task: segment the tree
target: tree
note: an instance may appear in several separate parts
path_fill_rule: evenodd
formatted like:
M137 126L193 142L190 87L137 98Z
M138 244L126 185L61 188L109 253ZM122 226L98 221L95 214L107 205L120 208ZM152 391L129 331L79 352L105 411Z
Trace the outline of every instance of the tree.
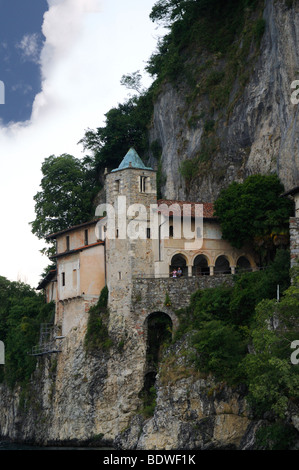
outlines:
M152 96L150 92L147 93L132 97L122 104L110 109L105 115L106 119L106 123L104 127L100 127L95 130L88 129L80 142L86 150L92 151L97 171L99 175L105 168L113 169L117 167L132 145L141 156L148 148L148 127L153 109Z
M141 79L142 81L142 75L141 75L139 70L136 71L131 74L129 74L123 75L121 79L121 85L125 86L126 88L134 90L139 94L141 94L145 92L145 90L142 86Z
M219 219L221 226L223 238L229 241L235 248L241 248L244 244L249 243L253 246L260 255L263 261L268 261L274 258L277 247L286 246L288 243L289 217L293 214L293 204L290 200L280 197L284 190L283 186L276 175L252 175L246 179L243 183L234 182L221 192L215 203L215 214Z
M63 154L57 157L53 155L45 159L42 165L42 171L43 177L41 181L41 190L34 197L36 218L31 224L33 233L40 239L44 239L48 235L64 229L68 227L82 223L94 217L93 200L100 187L95 177L95 172L90 159L80 160L68 154Z
M165 25L169 25L178 20L185 19L186 16L190 17L196 14L203 14L207 15L210 14L218 9L223 5L223 0L158 0L153 7L149 17L155 22L159 22L163 21Z
M39 294L28 285L20 282L11 282L4 277L0 276L0 339L5 343L5 365L0 367L0 381L4 381L12 387L18 382L23 382L28 380L35 368L36 362L35 358L29 354L34 346L38 344L40 328L40 324L46 322L52 322L54 317L54 306L52 303L46 304L45 299L43 294Z
M298 340L299 328L298 316L299 302L299 276L287 290L279 303L274 300L262 300L256 308L255 325L251 333L254 353L247 355L243 361L243 366L248 379L249 389L249 394L248 398L260 415L267 411L273 411L277 417L283 418L290 400L299 401L299 375L298 366L291 363L291 345L294 340Z

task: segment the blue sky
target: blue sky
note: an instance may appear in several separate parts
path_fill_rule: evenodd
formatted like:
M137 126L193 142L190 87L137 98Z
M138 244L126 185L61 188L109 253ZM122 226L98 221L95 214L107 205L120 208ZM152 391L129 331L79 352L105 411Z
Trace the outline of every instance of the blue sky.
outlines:
M47 0L0 0L0 78L5 86L5 105L0 105L0 117L4 125L12 121L23 121L29 119L31 114L33 101L35 96L41 89L41 81L39 59L40 53L45 39L41 31L44 14L48 7Z
M0 263L0 275L12 280L20 280L36 287L40 279L40 275L48 264L48 259L39 252L45 245L31 233L29 222L35 219L33 196L40 190L41 164L47 156L68 153L79 158L83 156L83 149L78 143L88 128L94 129L105 124L105 113L127 99L129 91L119 83L122 75L140 70L143 75L143 86L148 86L152 80L143 72L147 61L156 47L158 38L163 32L158 30L148 17L156 0L0 0L0 79L5 85L5 104L0 104L0 200L1 220L0 243L3 248Z

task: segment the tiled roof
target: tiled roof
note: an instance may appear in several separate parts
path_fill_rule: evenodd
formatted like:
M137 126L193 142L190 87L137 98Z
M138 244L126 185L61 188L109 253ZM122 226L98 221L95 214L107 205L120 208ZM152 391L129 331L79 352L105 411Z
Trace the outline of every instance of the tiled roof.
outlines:
M105 243L102 241L98 241L98 242L91 244L82 246L68 251L58 253L54 255L50 256L50 259L53 259L61 257L70 255L71 254L76 253L80 251L86 250L86 249L94 247L99 245L103 245Z
M130 148L117 169L112 170L112 172L129 168L134 168L141 169L152 170L152 168L146 167L142 161L138 154L134 148Z
M42 289L56 276L57 272L57 270L55 269L50 271L49 271L47 275L45 277L40 283L37 288L37 290L41 290Z
M73 226L49 235L45 237L47 238L45 239L54 239L58 236L63 234L80 228L85 227L96 224L100 219L101 218L96 218L98 219L93 220L77 225Z
M195 216L195 205L197 205L202 204L203 208L203 218L208 219L213 219L217 220L217 218L214 214L214 207L213 203L191 202L191 201L169 200L162 199L157 201L159 207L162 204L166 204L168 207L172 205L178 205L179 207L179 211L177 215L183 215L183 206L185 206L184 209L185 216L191 214L191 218Z

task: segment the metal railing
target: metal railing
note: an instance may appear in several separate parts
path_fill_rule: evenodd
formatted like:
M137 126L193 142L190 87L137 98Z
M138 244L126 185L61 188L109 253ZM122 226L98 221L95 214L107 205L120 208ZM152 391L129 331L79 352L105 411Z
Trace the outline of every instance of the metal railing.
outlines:
M194 273L190 274L186 272L179 276L176 274L175 278L171 272L165 273L157 273L147 274L141 273L137 275L132 275L133 279L164 279L162 278L169 279L177 279L188 278L190 279L207 277L228 276L236 275L248 272L253 272L266 269L266 267L256 267L254 268L236 268L235 273L229 272L226 270L222 271L218 270L211 274L210 272L202 273Z
M40 337L39 344L33 347L30 355L35 356L41 356L46 354L50 354L57 353L61 352L60 343L64 337L56 335L57 329L56 325L44 323L40 325Z

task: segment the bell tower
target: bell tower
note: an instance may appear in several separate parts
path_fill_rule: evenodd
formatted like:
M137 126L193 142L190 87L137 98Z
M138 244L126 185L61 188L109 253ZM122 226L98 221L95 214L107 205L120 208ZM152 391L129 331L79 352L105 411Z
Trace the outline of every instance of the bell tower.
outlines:
M106 187L106 205L113 208L110 215L115 219L107 231L105 240L106 248L106 268L110 310L114 312L120 323L124 322L130 311L132 281L136 278L154 276L154 243L151 237L150 226L150 204L157 204L156 171L151 168L146 167L135 150L131 148L125 156L118 168L111 171L106 177L105 183Z

